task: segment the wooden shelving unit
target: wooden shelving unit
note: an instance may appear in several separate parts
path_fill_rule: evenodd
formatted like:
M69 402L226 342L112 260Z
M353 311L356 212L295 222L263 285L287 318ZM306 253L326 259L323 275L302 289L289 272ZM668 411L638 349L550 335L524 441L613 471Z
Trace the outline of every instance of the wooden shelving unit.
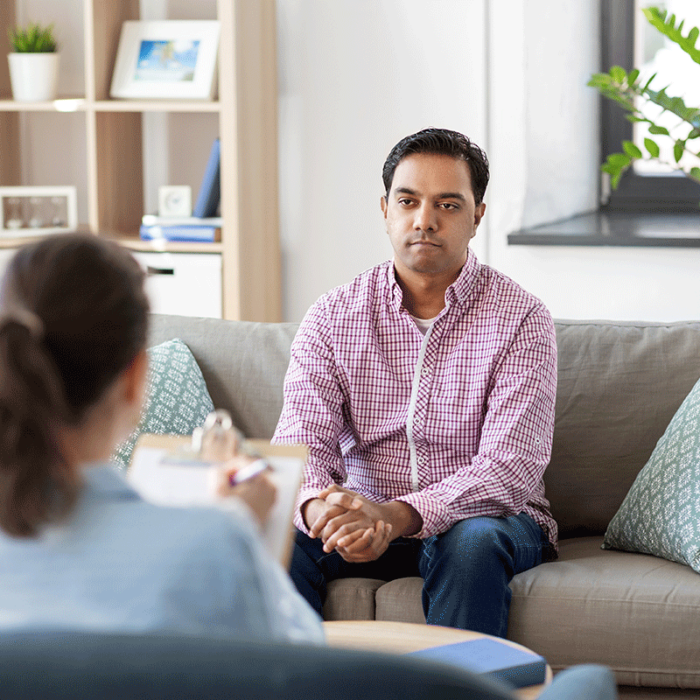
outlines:
M21 181L19 115L23 112L79 112L84 114L87 146L87 191L78 195L87 198L87 220L80 225L93 233L112 238L135 250L197 253L218 251L222 256L223 283L222 288L224 318L261 321L281 321L281 293L277 179L276 33L274 0L217 0L217 13L221 28L219 55L217 101L110 100L109 91L123 21L139 19L139 0L84 0L85 93L48 103L29 104L12 102L7 61L0 60L0 186L36 184ZM221 244L168 244L164 247L140 241L138 234L144 199L142 135L142 114L149 112L218 114L219 136L221 143L221 214L224 220ZM15 0L0 0L0 46L9 49L6 27L15 23ZM0 242L3 247L17 246L17 239L6 239Z

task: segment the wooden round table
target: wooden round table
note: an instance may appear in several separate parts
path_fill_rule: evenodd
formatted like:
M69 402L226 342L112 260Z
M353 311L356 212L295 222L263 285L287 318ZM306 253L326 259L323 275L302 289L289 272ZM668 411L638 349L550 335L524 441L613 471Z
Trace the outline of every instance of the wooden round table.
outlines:
M397 622L375 621L326 621L324 627L329 646L367 651L402 654L426 649L437 646L481 638L489 636L481 633L431 625ZM525 700L531 700L538 697L545 685L551 682L552 676L551 668L547 665L545 684L515 689L516 696ZM508 640L498 639L498 641L534 654L531 650Z

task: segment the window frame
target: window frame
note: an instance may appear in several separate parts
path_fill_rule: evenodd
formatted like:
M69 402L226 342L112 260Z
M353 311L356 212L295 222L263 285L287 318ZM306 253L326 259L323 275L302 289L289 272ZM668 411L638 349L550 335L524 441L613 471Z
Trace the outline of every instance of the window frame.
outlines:
M700 200L700 185L680 173L672 173L665 175L640 175L630 168L621 178L618 188L605 194L604 208L608 210L630 211L683 212L697 212ZM635 24L640 18L635 11L635 0L601 1L601 72L606 72L614 65L624 66L629 71L634 65L634 50ZM625 117L626 112L619 105L601 96L601 163L605 162L609 154L622 151L622 140L633 140L633 125Z

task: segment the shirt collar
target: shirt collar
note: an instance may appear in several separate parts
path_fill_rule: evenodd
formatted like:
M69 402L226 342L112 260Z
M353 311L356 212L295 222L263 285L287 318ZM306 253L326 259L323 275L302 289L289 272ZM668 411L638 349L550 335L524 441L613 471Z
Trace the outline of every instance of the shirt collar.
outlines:
M471 248L467 248L467 259L458 277L453 284L448 287L445 295L446 305L457 303L465 307L475 287L480 267L478 260Z
M481 266L474 252L468 247L467 252L467 259L458 277L447 289L445 295L446 306L456 303L465 307L475 286L479 271ZM401 308L403 292L396 278L394 265L392 260L385 262L387 269L387 279L392 298L397 307Z

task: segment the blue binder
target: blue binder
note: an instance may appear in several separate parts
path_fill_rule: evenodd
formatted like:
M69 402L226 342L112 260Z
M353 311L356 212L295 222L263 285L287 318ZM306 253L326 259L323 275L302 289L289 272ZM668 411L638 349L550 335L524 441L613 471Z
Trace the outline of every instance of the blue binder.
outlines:
M193 217L206 218L216 216L220 201L220 138L214 140L193 212Z

